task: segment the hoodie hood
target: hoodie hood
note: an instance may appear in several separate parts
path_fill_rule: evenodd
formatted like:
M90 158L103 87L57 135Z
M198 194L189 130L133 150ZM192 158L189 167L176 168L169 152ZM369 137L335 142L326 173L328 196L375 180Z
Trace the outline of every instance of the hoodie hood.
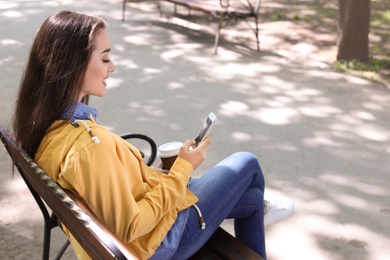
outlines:
M56 120L53 124L45 136L40 145L34 159L39 165L43 166L43 170L55 181L65 188L71 188L60 180L59 182L62 173L64 173L74 160L73 156L78 156L78 152L72 152L72 149L87 145L93 141L87 129L80 124L78 127L68 121L60 120ZM89 128L93 128L97 126L92 117L90 122L88 122Z

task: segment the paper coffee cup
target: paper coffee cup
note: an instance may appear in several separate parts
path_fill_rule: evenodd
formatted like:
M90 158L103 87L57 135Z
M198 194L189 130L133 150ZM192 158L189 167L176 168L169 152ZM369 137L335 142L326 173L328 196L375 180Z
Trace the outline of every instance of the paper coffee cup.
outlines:
M178 153L180 149L183 144L182 142L170 142L160 146L158 150L159 156L162 162L163 166L162 168L166 170L169 170L173 164L177 157Z

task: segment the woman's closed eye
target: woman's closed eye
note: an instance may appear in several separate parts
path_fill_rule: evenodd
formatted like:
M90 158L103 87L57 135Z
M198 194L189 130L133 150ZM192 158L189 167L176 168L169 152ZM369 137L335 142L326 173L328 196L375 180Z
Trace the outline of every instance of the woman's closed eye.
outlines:
M108 59L101 60L105 63L110 63L112 61L109 59Z

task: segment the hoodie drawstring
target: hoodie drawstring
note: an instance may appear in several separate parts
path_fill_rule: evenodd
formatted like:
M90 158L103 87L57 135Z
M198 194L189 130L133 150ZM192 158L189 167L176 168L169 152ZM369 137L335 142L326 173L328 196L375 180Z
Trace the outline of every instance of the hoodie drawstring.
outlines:
M79 125L78 123L80 123L86 128L92 139L94 143L98 144L99 142L100 144L100 141L98 137L94 135L88 125L82 120L74 120L71 124L76 127L80 126Z
M201 229L204 230L206 228L206 224L204 220L201 212L199 208L195 203L193 206L196 210L199 216L199 221L201 225Z
M79 124L77 123L80 123L86 128L92 139L94 143L98 144L100 141L98 137L94 135L88 125L82 120L75 120L71 122L72 125L76 127L79 127ZM195 204L193 206L196 210L199 216L199 220L201 227L202 231L203 230L206 228L206 224L203 217L199 207Z

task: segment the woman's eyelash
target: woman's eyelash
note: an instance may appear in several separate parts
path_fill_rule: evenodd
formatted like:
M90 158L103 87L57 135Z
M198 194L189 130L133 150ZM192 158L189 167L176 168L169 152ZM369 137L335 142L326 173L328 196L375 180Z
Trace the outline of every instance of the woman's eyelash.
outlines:
M109 63L111 61L108 59L102 60L104 63Z

